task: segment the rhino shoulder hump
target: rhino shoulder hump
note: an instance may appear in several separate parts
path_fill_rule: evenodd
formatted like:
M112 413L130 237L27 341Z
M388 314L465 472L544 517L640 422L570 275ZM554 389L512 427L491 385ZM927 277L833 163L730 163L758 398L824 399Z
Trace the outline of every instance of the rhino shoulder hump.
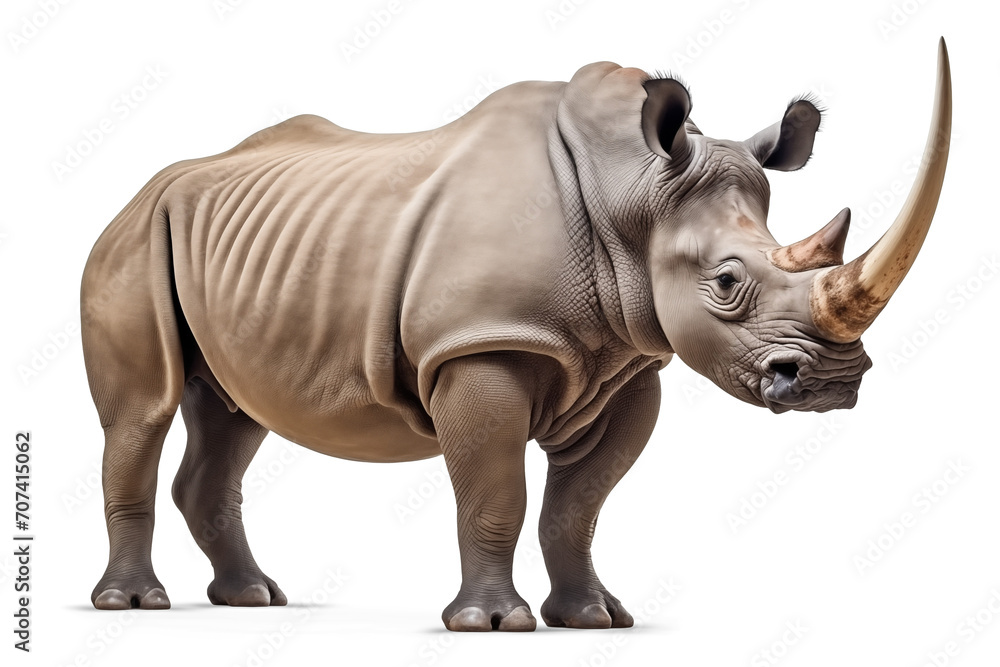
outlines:
M313 114L300 114L254 133L231 149L228 153L235 154L250 151L257 151L264 147L280 144L290 144L315 141L319 137L332 135L349 131L324 118Z

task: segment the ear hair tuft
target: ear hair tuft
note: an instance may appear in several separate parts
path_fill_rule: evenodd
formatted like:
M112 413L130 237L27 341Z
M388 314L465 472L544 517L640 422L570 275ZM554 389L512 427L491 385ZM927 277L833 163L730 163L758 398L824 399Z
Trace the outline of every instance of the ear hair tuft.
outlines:
M642 84L643 86L650 81L661 80L673 80L680 84L687 92L689 97L691 97L691 88L683 77L678 74L674 73L669 70L665 70L655 69L652 74L647 73L647 76L643 79Z
M819 125L816 132L823 131L825 122L826 114L828 110L819 95L811 91L796 95L788 104L786 108L786 113L795 104L803 101L812 105L818 111L820 118Z

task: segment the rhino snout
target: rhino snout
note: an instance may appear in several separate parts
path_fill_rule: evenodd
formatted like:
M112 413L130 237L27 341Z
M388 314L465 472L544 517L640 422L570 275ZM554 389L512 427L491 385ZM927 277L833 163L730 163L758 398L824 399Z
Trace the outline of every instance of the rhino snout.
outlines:
M831 409L852 408L856 403L862 375L871 367L871 361L859 345L850 356L844 357L811 359L776 355L763 363L760 390L762 403L776 415L791 410L824 412Z
M775 364L772 368L771 384L764 392L765 397L769 402L784 405L798 405L802 400L802 390L801 383L798 377L798 364L793 362Z
M761 396L766 407L778 414L801 406L806 399L799 373L803 360L777 357L772 357L765 361L762 366L763 376L761 380Z

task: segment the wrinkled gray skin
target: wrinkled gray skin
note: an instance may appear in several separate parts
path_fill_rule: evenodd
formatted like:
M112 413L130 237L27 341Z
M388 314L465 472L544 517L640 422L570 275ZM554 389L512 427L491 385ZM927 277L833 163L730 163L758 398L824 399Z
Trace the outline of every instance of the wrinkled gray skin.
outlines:
M569 83L527 82L501 89L461 119L436 131L409 135L370 135L348 131L317 117L299 116L262 132L224 154L174 164L153 178L101 235L88 261L82 285L83 341L90 386L106 437L103 474L111 560L91 599L100 609L165 608L170 604L150 561L157 462L164 437L179 405L188 431L187 448L172 495L216 572L207 592L213 604L285 605L285 596L257 565L246 542L240 511L242 475L268 430L325 454L356 460L400 462L444 454L456 495L463 586L442 617L451 630L532 630L536 621L511 582L512 560L525 509L524 449L532 438L548 453L549 468L539 532L552 589L540 612L547 625L583 628L626 627L633 619L594 573L589 550L598 513L607 495L640 454L653 428L661 402L657 371L675 354L737 398L773 410L824 410L853 407L862 373L871 365L859 342L831 343L821 337L810 319L809 286L818 268L837 262L807 261L793 271L778 268L767 254L780 246L765 228L769 194L763 168L798 169L809 156L820 114L807 100L791 105L783 119L746 142L709 139L687 121L690 100L680 84L606 62L583 67Z

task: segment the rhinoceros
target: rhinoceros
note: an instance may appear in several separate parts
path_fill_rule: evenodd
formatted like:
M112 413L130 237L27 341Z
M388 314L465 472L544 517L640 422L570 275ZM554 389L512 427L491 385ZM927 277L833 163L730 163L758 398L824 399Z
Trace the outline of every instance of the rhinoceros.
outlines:
M931 130L914 186L893 226L864 255L844 264L849 209L800 242L781 246L767 230L769 186L764 170L796 171L810 159L822 112L808 96L794 99L777 122L744 141L710 139L690 120L691 98L680 80L604 61L584 66L567 82L524 82L504 87L449 125L423 133L378 135L350 131L316 116L298 116L252 136L223 154L175 163L154 176L110 224L93 247L82 280L82 339L90 388L105 435L103 482L111 558L91 597L97 609L164 609L171 605L151 563L157 466L165 435L179 405L189 438L171 495L215 570L207 594L215 605L286 605L286 597L252 557L241 518L241 479L268 431L325 455L370 462L412 461L443 454L456 496L462 584L441 618L455 631L533 631L537 620L512 583L512 560L525 512L524 455L527 441L536 440L549 461L538 535L552 588L540 611L548 626L583 628L629 627L634 619L596 576L589 553L598 513L607 495L639 456L653 429L661 403L658 373L675 355L736 398L774 411L853 408L863 373L872 365L859 339L897 289L923 243L941 192L950 141L951 89L947 50L941 40Z

